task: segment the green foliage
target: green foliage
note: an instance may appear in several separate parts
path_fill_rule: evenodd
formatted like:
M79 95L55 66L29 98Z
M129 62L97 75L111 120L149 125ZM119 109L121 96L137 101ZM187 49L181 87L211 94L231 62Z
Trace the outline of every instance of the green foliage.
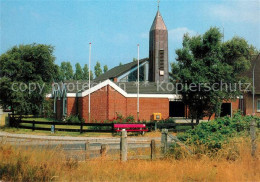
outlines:
M79 63L76 63L75 68L74 80L82 80L83 78L83 71Z
M0 80L0 105L4 108L11 106L12 111L17 113L28 114L39 114L45 99L45 95L49 92L51 87L51 83L55 77L55 75L57 72L57 66L54 64L55 58L53 55L54 48L50 45L36 44L32 44L26 45L15 46L0 56L1 79ZM24 85L29 86L29 83L37 85L32 93L27 90L23 91L19 89L19 85Z
M230 137L233 137L242 134L246 131L249 130L250 124L250 123L253 119L257 120L257 124L258 123L260 122L260 118L255 117L251 116L241 116L241 114L240 113L236 113L233 118L229 117L218 118L212 121L206 122L201 123L193 129L189 130L184 133L182 133L178 134L178 138L189 143L200 145L202 144L206 145L209 149L217 149L221 148L223 144L227 143Z
M169 118L164 120L158 121L158 123L176 123L175 119L173 118Z
M218 28L213 27L202 35L198 35L191 37L187 34L184 35L183 42L183 48L176 50L178 64L172 64L172 70L173 78L178 80L184 87L180 93L182 95L183 101L189 108L192 118L196 118L197 123L201 117L207 116L210 117L214 112L219 116L222 100L230 100L230 98L235 98L241 94L239 89L234 90L226 89L222 89L222 83L233 84L241 82L242 83L246 81L246 78L241 76L243 72L247 70L250 66L250 62L249 60L252 52L254 52L253 48L242 38L234 37L229 41L222 43L222 35ZM196 85L191 89L184 85Z
M95 72L95 76L96 78L102 74L102 71L100 63L99 64L98 60L94 68Z
M53 99L46 100L46 98L43 103L43 116L49 118L53 117Z
M104 73L108 71L108 66L106 65L104 65L103 70Z
M69 116L64 119L66 121L64 122L71 123L84 123L84 119L80 119L79 116L75 115L71 115Z
M60 75L61 73L60 77L62 78L62 81L68 80L72 80L73 78L73 70L70 62L61 62L60 71Z

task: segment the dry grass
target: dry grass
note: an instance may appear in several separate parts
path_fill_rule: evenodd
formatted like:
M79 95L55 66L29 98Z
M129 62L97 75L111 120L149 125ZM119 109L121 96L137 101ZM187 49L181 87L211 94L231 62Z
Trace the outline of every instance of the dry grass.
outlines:
M0 178L4 181L260 181L260 170L259 151L257 156L254 160L250 154L250 143L248 139L236 139L222 149L216 152L207 152L205 148L200 147L201 153L196 155L189 155L182 151L175 150L174 155L165 159L153 161L143 160L132 160L125 163L104 159L100 159L84 162L79 162L71 160L61 160L60 156L63 153L58 149L54 151L47 151L16 149L6 145L0 145ZM178 160L175 159L178 154Z

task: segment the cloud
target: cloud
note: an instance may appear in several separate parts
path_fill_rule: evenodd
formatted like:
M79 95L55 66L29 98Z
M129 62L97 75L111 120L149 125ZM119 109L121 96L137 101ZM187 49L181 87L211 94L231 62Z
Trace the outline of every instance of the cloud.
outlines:
M223 21L233 22L237 23L238 22L245 22L253 24L260 24L260 2L259 0L253 1L244 1L240 0L238 1L225 1L225 3L207 7L207 12L212 16Z
M179 28L172 29L168 31L168 36L170 41L172 41L176 43L181 43L183 39L184 34L187 33L192 36L196 35L196 32L187 28L188 27L177 27Z

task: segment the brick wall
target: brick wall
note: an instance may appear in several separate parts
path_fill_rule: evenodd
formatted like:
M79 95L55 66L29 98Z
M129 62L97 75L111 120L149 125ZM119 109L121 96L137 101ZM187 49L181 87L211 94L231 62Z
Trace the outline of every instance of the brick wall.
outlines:
M121 94L112 88L113 87L108 86L108 119L110 120L117 117L117 113L123 115L124 117L127 116L127 109L128 105L127 102L127 98L125 97Z
M70 115L76 115L77 113L77 98L73 97L68 97L67 100L67 113L68 117Z
M91 93L90 98L91 105L90 109L91 117L91 121L89 122L99 121L103 121L107 119L108 117L108 109L107 104L108 106L107 86L106 86L98 90L93 93ZM88 98L89 99L88 95L82 98L79 98L78 103L79 101L79 113L81 117L85 119L85 122L88 122L89 118L89 113L88 115L89 107L88 109L89 102Z
M131 115L137 119L137 98L127 98L109 86L107 86L91 94L91 123L95 120L98 121L111 120L116 118L117 114L121 114L125 117ZM169 117L169 99L153 98L140 98L140 114L139 116L140 120L147 120L147 121L151 119L153 113L162 113L162 118L165 119ZM88 95L78 99L78 107L80 116L84 118L87 123L88 121ZM73 113L73 100L71 99L68 103L68 113Z
M139 101L139 117L141 121L143 120L150 121L152 118L153 113L161 113L162 115L162 119L165 119L169 117L169 99L167 98L140 98ZM127 98L127 115L133 115L137 120L137 98Z
M61 100L57 99L56 104L56 111L55 116L56 114L56 119L60 120L62 117L62 100L60 99Z

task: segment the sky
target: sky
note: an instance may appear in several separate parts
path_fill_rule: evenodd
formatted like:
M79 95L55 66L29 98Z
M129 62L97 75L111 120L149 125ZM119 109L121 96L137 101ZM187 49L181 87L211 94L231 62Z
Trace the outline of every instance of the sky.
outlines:
M51 45L55 48L54 54L56 58L56 64L60 64L63 61L70 61L73 66L78 62L82 65L88 64L89 54L89 42L92 42L91 65L92 69L98 60L102 66L107 65L111 68L122 63L130 62L137 57L137 44L140 44L140 58L148 57L149 53L149 31L157 11L157 0L68 0L0 0L0 55L15 45L37 43ZM170 0L160 0L160 11L168 30L169 42L169 61L173 62L176 58L175 50L182 47L182 39L185 32L191 35L196 35L205 33L209 28L215 26L224 32L224 40L226 41L235 36L244 37L247 41L258 49L260 49L260 0Z

